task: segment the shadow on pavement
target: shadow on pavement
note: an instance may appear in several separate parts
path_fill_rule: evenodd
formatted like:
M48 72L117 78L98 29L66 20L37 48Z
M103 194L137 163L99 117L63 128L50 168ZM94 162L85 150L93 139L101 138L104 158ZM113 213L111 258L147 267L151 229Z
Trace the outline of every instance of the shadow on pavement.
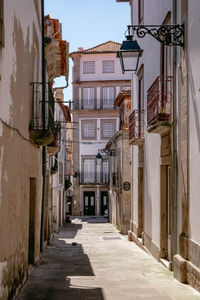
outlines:
M88 276L90 277L95 276L87 254L85 254L81 243L75 243L74 238L79 230L82 228L82 224L69 223L65 225L60 233L55 235L51 244L51 245L46 248L37 266L31 272L24 286L15 300L35 300L39 299L50 300L63 300L67 299L74 300L104 300L102 289L98 287L90 287L89 285L90 279L88 282L86 277L86 285L82 286L71 284L72 277L76 275L76 279L83 276Z
M72 221L75 220L77 220L81 222L94 223L107 223L109 222L108 218L106 218L102 216L97 217L95 216L74 216L76 217L71 217Z

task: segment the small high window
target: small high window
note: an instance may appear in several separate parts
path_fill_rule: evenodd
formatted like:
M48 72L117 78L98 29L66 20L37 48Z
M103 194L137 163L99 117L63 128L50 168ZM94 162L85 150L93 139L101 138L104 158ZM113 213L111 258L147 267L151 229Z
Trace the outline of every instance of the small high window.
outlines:
M87 61L83 62L83 74L95 74L95 62L93 61Z
M103 61L102 68L102 72L105 73L114 73L114 62L113 60L111 61Z

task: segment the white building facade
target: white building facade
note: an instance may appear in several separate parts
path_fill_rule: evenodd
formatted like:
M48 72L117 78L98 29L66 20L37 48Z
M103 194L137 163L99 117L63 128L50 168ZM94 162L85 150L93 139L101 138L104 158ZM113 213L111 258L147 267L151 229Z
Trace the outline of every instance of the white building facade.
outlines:
M200 235L198 231L200 224L198 213L199 209L199 186L197 182L199 171L199 117L200 113L199 100L199 65L198 52L200 48L198 33L200 23L198 13L200 6L199 1L176 0L172 1L145 0L129 1L120 1L116 2L129 2L131 11L131 23L135 25L143 25L147 24L157 25L184 24L184 47L178 46L164 46L149 34L141 39L134 35L144 52L140 60L137 73L134 77L133 83L136 89L132 99L132 113L130 117L129 131L136 127L138 133L129 138L132 149L132 210L129 237L141 246L146 248L159 260L163 262L172 270L179 281L188 283L200 291L200 267L199 263ZM137 113L140 117L141 123L130 122ZM130 23L127 17L127 26Z
M120 44L110 41L87 50L80 49L76 52L71 53L70 55L74 62L73 71L73 98L74 106L72 111L73 117L73 121L78 124L77 129L73 130L73 162L74 178L73 187L74 193L73 197L72 210L72 215L103 215L105 209L108 208L109 160L107 155L102 150L109 139L119 127L119 112L114 106L114 101L118 93L125 87L130 87L130 76L123 76L121 70L119 62L116 57L116 53L120 46ZM101 165L97 165L96 156L100 150L102 154L103 158Z

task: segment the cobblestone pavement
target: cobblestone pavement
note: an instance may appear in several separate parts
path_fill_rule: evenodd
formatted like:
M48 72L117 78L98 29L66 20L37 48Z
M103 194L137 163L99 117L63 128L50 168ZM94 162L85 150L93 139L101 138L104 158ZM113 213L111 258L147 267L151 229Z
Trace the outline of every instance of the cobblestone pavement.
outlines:
M50 246L47 247L38 265L30 272L29 277L24 286L21 290L16 300L22 300L26 299L31 300L37 299L60 300L68 299L73 300L134 300L142 299L155 300L186 299L184 300L200 299L200 294L189 286L181 284L174 279L172 272L159 263L133 243L128 241L126 236L121 235L110 223L107 223L105 217L74 217L71 224L64 226L60 233L56 234Z

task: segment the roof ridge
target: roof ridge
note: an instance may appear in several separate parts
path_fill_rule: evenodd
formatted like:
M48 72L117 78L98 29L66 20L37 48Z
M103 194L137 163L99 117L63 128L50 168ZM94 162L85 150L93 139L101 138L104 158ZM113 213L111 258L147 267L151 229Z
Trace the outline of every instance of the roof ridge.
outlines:
M98 47L106 44L111 42L112 43L116 44L121 45L121 43L115 42L111 40L107 41L103 43L101 43L93 47L86 49L82 50L84 51L93 50Z
M107 53L108 52L116 52L118 51L117 48L118 47L122 44L121 43L115 42L111 40L107 41L103 43L97 45L93 47L81 50L79 49L78 51L74 51L70 53L70 55L73 54L77 54L81 53L83 54L103 52ZM108 45L108 49L106 49L106 45Z

